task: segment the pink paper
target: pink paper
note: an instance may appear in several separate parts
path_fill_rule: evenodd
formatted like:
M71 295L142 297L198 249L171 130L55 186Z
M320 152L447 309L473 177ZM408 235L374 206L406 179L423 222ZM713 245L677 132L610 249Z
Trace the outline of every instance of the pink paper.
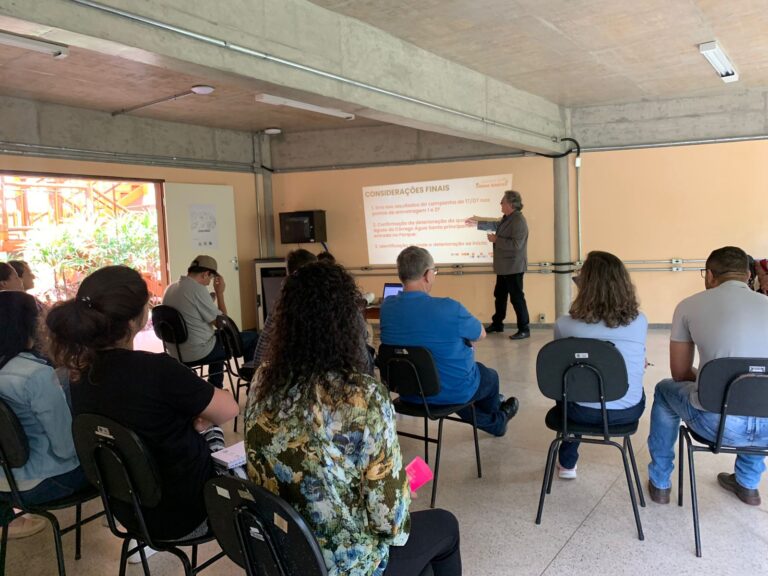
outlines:
M410 482L410 488L412 492L416 492L421 486L433 479L433 473L428 464L421 457L415 457L406 467L406 472Z

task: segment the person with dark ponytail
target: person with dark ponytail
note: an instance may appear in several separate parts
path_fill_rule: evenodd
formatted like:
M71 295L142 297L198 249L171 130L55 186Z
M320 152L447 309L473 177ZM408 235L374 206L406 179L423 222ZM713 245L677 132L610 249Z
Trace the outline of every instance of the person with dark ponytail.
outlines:
M55 362L70 369L72 402L75 414L96 413L112 419L132 430L143 440L154 457L161 481L162 497L159 506L144 511L149 531L159 539L172 539L204 533L207 525L202 486L216 474L208 446L200 432L234 418L240 410L231 395L213 386L167 355L133 350L133 339L147 322L149 293L145 282L138 272L125 266L108 266L95 271L82 282L75 298L58 304L52 308L46 320L51 336L51 351ZM117 518L130 516L127 504L125 509L115 508Z
M85 488L89 485L79 465L71 433L71 414L65 395L53 369L46 360L33 351L38 323L38 310L35 299L22 291L1 291L0 296L0 316L3 320L0 332L0 397L17 416L28 439L29 457L25 465L13 471L22 499L28 505L39 504L69 496ZM45 521L20 518L10 524L10 537L20 537L31 534L44 528ZM0 470L0 501L10 501L10 485Z

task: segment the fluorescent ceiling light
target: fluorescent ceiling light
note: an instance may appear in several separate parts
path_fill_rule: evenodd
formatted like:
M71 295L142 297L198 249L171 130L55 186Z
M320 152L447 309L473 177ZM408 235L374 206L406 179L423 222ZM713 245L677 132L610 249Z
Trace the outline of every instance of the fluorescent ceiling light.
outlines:
M57 59L68 57L68 46L41 40L34 38L0 31L0 44L3 44L20 48L34 51L50 55Z
M268 135L278 135L282 133L282 129L278 127L271 127L264 129L264 133Z
M338 109L319 106L303 102L266 94L257 94L254 99L260 103L278 106L286 106L340 118L347 120L353 120L355 115Z
M720 47L716 41L711 41L699 45L700 52L709 62L715 70L720 78L727 83L739 81L739 75L735 68L728 57Z

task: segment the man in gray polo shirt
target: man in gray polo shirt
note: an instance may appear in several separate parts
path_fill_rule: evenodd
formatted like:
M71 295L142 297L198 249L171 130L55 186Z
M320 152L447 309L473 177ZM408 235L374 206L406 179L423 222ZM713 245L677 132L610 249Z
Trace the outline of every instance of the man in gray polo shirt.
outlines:
M209 366L209 382L221 389L223 381L223 363L226 357L226 352L220 340L215 335L215 321L218 316L227 312L224 294L226 285L224 279L217 271L217 261L208 255L199 255L191 262L186 276L181 276L178 281L168 286L163 298L163 304L176 309L183 317L187 326L188 338L186 342L180 345L180 352L184 362L200 362ZM245 358L250 359L256 344L257 334L245 330L241 335L243 342ZM207 287L213 283L214 293L209 294ZM169 347L169 353L175 356L175 347Z
M706 290L683 300L674 311L670 345L670 364L672 379L663 380L656 385L648 444L651 460L649 467L649 494L654 503L665 504L669 502L676 444L681 419L699 435L712 440L716 437L720 418L718 414L704 411L698 401L697 370L694 366L694 351L698 349L701 367L712 359L728 357L768 357L768 297L750 290L746 283L749 276L748 256L743 250L731 246L712 251L703 272ZM749 505L760 505L760 496L757 488L765 468L763 456L740 455L736 457L735 474L722 473L717 476L719 484ZM768 446L768 419L728 416L725 434L728 443L735 446Z

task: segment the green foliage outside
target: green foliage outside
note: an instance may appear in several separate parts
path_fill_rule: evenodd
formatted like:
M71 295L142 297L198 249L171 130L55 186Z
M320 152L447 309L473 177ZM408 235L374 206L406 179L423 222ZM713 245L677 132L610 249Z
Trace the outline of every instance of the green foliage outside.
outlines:
M28 232L22 255L42 281L41 285L43 300L54 301L69 298L75 294L81 280L91 272L103 266L118 264L126 265L155 278L159 278L159 250L156 212L152 210L127 212L111 218L93 214L79 214L59 225L46 225Z

